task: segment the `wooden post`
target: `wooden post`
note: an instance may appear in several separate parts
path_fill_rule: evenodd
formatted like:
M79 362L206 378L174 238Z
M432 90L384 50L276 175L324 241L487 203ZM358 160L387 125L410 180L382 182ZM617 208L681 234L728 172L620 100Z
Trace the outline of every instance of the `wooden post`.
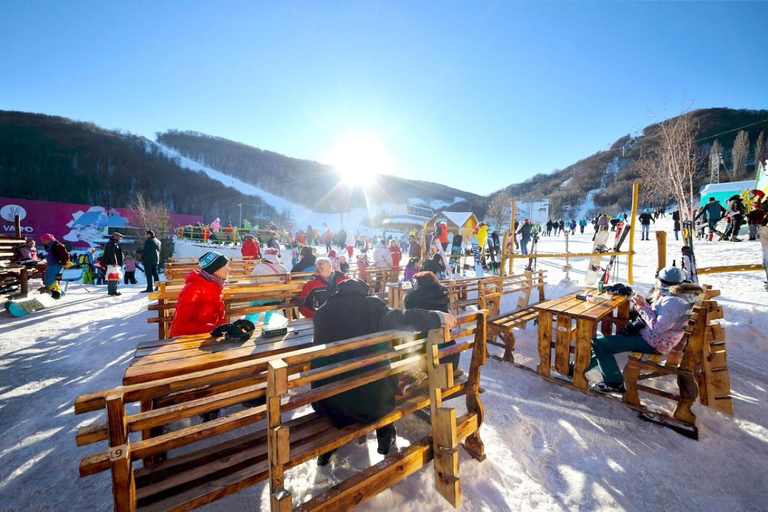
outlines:
M21 221L20 217L17 213L15 216L14 214L14 230L16 239L20 239L22 238L21 227Z
M667 233L664 231L657 231L655 232L657 244L657 271L665 267L666 267L666 237Z
M478 461L483 461L486 457L484 449L484 444L479 434L479 428L482 424L484 420L484 408L481 402L479 393L480 391L480 368L486 363L487 320L487 313L482 310L477 313L477 328L474 339L474 343L467 384L466 385L466 398L467 412L478 414L478 430L474 433L465 439L464 446L468 453Z
M630 226L629 243L628 270L627 279L629 285L633 284L633 272L634 250L635 229L638 203L639 184L635 182L632 187L632 202Z
M458 437L455 408L442 407L442 390L454 386L453 368L451 364L439 364L438 345L446 341L446 330L436 329L429 332L427 343L427 369L429 376L430 398L430 406L432 429L435 477L436 490L453 506L457 507L461 504L460 483L458 476Z
M514 198L512 198L511 211L510 232L511 242L510 247L510 253L514 256L514 250L516 238L515 226L516 208ZM514 257L509 259L509 266L508 275L514 274ZM510 240L507 241L510 242Z
M115 512L131 512L136 510L136 493L134 476L131 463L130 448L128 441L128 430L122 394L118 392L112 392L106 398L106 409L109 443L109 456L111 467L112 484Z
M287 512L291 510L292 506L291 494L284 487L284 466L290 459L290 450L289 429L281 425L281 397L288 392L287 364L281 359L268 362L267 395L267 433L271 504L271 511Z

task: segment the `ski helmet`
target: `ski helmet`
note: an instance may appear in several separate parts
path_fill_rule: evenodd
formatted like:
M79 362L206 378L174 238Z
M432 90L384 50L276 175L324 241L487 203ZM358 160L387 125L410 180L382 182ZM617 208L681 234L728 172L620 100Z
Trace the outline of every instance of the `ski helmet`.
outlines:
M659 281L663 284L668 286L672 286L683 282L685 278L684 272L680 268L673 266L668 266L663 268L659 271L657 276Z

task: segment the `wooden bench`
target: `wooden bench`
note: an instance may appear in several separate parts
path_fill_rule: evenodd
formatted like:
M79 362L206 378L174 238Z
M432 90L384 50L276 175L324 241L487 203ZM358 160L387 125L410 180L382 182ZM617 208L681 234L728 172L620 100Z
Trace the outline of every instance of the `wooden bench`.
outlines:
M349 510L434 460L436 490L454 506L460 505L460 482L458 478L458 445L461 441L471 456L483 461L484 447L478 431L485 415L479 394L480 370L485 361L485 311L459 317L460 326L449 333L441 329L423 333L389 331L307 348L267 358L180 376L83 395L75 401L75 414L106 410L106 421L79 428L75 437L78 445L107 442L102 451L80 460L80 477L110 470L115 510L186 510L206 504L262 481L269 481L271 510ZM430 407L431 433L303 503L295 503L283 479L285 471L425 408ZM398 398L395 410L373 424L354 424L339 430L328 420L305 407L312 403L370 382L416 369L426 370L430 379ZM219 418L140 440L131 439L130 433L162 428L173 422L224 408ZM384 344L381 351L310 369L309 362L318 358ZM472 353L467 379L455 380L452 365L439 363L446 356L470 349ZM159 408L135 413L131 404L144 400L163 401ZM467 412L459 416L446 400L465 396ZM308 384L339 375L342 379L310 390ZM263 400L266 404L244 409L232 407L247 400ZM439 350L438 345L452 338L457 344ZM168 459L152 464L153 457L168 452ZM142 467L133 467L138 460L144 460ZM286 414L302 409L289 419ZM345 377L352 370L363 372Z
M479 307L489 311L488 325L489 343L505 349L503 359L514 363L515 337L513 331L514 327L524 329L529 322L537 319L539 313L532 308L536 303L530 303L531 293L535 288L538 292L538 302L545 301L545 269L534 272L527 271L521 275L513 275L482 280L479 284ZM502 297L515 293L523 293L518 299L517 308L500 314ZM502 343L496 342L496 336L502 339Z
M671 415L654 410L650 412L664 416L669 420L675 420L690 428L693 438L697 436L696 417L691 408L698 394L701 404L732 415L733 409L726 355L724 330L717 320L723 318L722 308L712 298L719 295L719 291L706 287L705 296L694 304L682 341L667 355L654 354L630 353L624 374L627 391L623 399L626 404L641 411L651 411L641 402L639 391L674 401L676 405ZM647 385L647 381L670 376L676 377L678 392L672 392Z
M12 238L0 236L0 295L11 295L25 297L28 293L28 287L29 271L26 266L15 263L19 257L18 251L26 244L26 240L21 238Z
M194 261L192 262L170 262L165 264L165 274L166 280L184 279L190 271L199 267L198 262ZM250 276L256 263L261 260L245 259L247 260L234 260L230 259L231 277L239 277Z
M231 317L261 311L288 309L295 307L305 280L293 280L286 282L263 282L269 278L275 279L276 275L270 276L252 276L248 278L236 279L226 285L223 292L226 316L228 322ZM160 285L160 291L149 294L149 299L158 301L148 305L148 310L157 312L157 316L147 318L147 323L158 323L158 339L167 338L174 316L180 293L184 283L179 281ZM250 301L267 300L274 300L275 304L262 306L250 306ZM285 274L286 278L295 276L290 274ZM295 303L288 306L291 301Z
M500 279L495 276L487 276L483 277L474 277L445 280L441 282L447 287L451 305L451 311L455 314L465 311L472 306L479 307L480 303L481 288L481 283Z

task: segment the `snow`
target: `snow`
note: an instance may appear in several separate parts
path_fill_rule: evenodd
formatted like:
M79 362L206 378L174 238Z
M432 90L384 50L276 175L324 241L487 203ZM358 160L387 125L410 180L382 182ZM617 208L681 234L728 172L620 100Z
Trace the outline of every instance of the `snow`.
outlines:
M763 288L764 273L752 272L702 276L702 281L721 290L730 374L735 413L733 417L696 405L700 435L698 443L662 427L639 420L636 414L620 403L586 395L545 381L498 359L489 358L482 371L483 402L486 415L481 431L488 458L480 464L460 449L461 511L534 510L767 510L768 504L768 407L766 403L768 356L768 295ZM105 287L89 286L91 294L74 285L57 307L17 319L0 312L0 490L4 510L111 510L110 473L78 478L78 460L97 451L97 445L76 448L74 438L76 427L103 419L91 414L76 417L71 406L78 395L117 386L138 342L156 337L156 326L147 323L146 296L139 293L144 285L120 286L122 297L107 297ZM318 468L313 461L288 471L286 486L293 495L295 505L366 465L380 461L371 435L366 445L351 443L341 448L327 468ZM363 505L362 510L412 512L451 510L434 489L434 474L431 464ZM746 242L697 242L695 248L699 266L760 262L758 243ZM204 508L215 511L268 510L268 486L263 482ZM653 232L648 243L636 237L635 288L644 292L650 288L657 261ZM579 284L561 285L563 260L538 260L539 267L548 271L546 295L551 298L578 288ZM517 331L517 361L532 367L536 360L536 327ZM415 417L397 421L399 447L427 432L425 424ZM681 243L674 240L669 217L650 227L668 230L669 260L678 259ZM539 244L541 252L563 251L564 237L544 237ZM571 251L585 251L591 246L591 233L571 237ZM583 280L587 259L572 259L571 279ZM489 346L491 354L501 355L501 348ZM621 264L620 278L626 278L626 264ZM595 370L587 375L594 381L599 376ZM461 365L467 369L469 361L465 354Z

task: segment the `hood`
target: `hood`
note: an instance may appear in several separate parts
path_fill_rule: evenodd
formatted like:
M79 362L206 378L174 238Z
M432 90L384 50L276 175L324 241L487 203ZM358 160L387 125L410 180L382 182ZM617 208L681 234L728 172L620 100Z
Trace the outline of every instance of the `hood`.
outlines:
M346 280L339 282L337 286L337 293L341 295L351 294L355 294L367 296L370 289L368 284L361 280L357 279L346 279Z
M680 283L682 284L675 285L668 288L669 293L672 295L703 295L704 289L699 285L695 283Z

